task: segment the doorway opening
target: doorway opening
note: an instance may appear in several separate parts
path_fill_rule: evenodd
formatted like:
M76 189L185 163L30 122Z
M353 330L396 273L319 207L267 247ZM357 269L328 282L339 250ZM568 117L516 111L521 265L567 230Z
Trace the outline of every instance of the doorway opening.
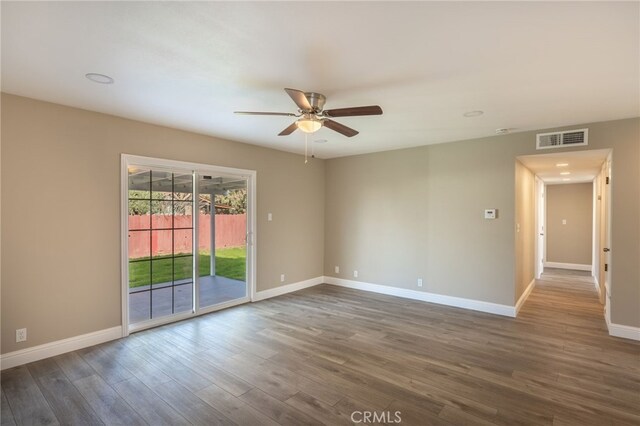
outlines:
M533 245L528 252L534 253L533 260L534 279L539 279L545 274L584 275L584 279L594 283L599 295L600 302L605 305L605 315L608 315L608 294L610 294L611 236L610 230L612 154L611 150L604 150L591 150L522 156L517 159L534 177L533 191L535 201L532 206L534 221L535 238L531 239ZM526 263L528 258L519 261Z
M122 280L123 334L152 327L248 302L255 291L255 253L254 249L255 205L255 171L250 171L122 154Z

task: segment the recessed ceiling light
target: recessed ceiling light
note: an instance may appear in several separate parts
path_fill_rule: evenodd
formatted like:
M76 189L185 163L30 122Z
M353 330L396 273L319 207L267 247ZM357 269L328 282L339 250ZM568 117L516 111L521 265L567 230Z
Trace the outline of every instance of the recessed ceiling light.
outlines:
M110 77L106 75L97 73L88 73L84 76L88 79L93 82L101 84L113 84L114 82L113 78Z
M562 181L569 181L572 179L568 178L563 178Z
M467 117L467 118L480 116L484 114L484 112L480 110L476 110L472 111L466 112L462 115L465 117Z
M559 167L565 167L569 165L568 163L557 163L556 166Z
M314 140L315 143L324 144L322 143L327 143L327 140L325 139L317 139L319 140Z
M569 172L561 172L560 175L568 175L571 173Z

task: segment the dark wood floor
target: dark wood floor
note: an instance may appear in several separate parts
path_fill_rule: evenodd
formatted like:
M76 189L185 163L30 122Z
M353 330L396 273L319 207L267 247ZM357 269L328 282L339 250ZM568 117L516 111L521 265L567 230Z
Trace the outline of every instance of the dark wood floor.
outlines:
M515 320L497 316L324 285L258 303L250 304L137 334L124 339L73 352L2 372L2 424L197 424L273 425L278 424L350 424L353 411L399 412L404 425L542 424L583 425L640 424L640 344L608 336L593 284L588 277L556 270L545 274Z

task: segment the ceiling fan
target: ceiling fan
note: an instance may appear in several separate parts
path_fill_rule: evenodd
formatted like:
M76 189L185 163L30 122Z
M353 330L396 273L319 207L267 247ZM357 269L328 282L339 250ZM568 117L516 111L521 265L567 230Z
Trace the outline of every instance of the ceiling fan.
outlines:
M380 106L375 105L369 106L353 107L325 110L323 108L327 98L321 94L313 92L305 92L295 89L285 88L285 90L298 107L298 113L263 112L241 111L236 111L235 114L254 115L261 115L284 116L299 117L296 121L279 133L279 136L291 135L297 128L306 133L312 133L317 131L323 126L349 137L356 136L359 132L333 120L330 118L354 116L381 115L383 112Z

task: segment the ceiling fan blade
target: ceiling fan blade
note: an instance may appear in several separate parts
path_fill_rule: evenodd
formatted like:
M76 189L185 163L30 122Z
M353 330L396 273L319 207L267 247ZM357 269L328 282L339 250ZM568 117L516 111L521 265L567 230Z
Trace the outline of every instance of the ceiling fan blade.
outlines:
M300 109L304 111L311 111L312 107L306 97L304 92L295 89L285 88L285 90Z
M353 129L343 125L339 123L329 119L323 119L323 125L328 128L344 135L348 137L352 137L358 134L359 132Z
M338 109L324 110L323 115L330 117L335 117L358 116L375 115L379 115L383 114L381 107L376 105L371 106L355 107L342 108Z
M296 122L293 123L278 134L278 136L284 136L289 135L294 132L297 128Z
M297 116L296 114L290 113L270 112L263 112L243 111L235 111L234 114L247 115L257 115L278 116Z

